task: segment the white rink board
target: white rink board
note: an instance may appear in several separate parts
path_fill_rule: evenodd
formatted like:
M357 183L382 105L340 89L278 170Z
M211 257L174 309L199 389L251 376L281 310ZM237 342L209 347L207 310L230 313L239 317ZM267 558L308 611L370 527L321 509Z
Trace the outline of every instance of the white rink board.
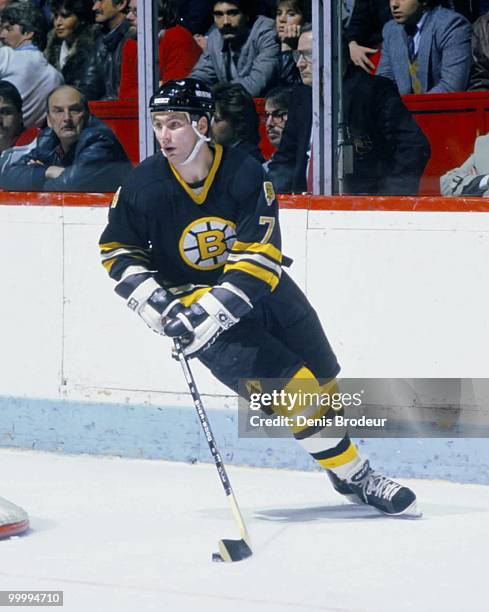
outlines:
M473 213L313 212L286 210L281 211L284 251L295 259L290 273L305 290L318 312L342 366L343 377L489 377L489 361L485 355L489 340L487 264L489 257L489 215ZM106 208L13 207L4 206L0 208L0 253L2 260L15 262L4 268L4 299L0 304L0 333L9 349L2 354L0 395L10 396L83 398L110 401L151 401L151 395L171 394L173 403L183 401L178 396L186 390L176 363L168 358L169 342L151 333L122 303L99 262L97 244L107 216ZM198 378L204 394L226 396L229 391L211 378L203 368L197 367Z
M342 377L406 378L488 378L489 366L485 348L489 337L489 320L486 314L489 301L489 285L486 280L489 257L489 215L482 213L331 212L310 212L308 239L308 294L313 304L318 305L328 333L342 365Z

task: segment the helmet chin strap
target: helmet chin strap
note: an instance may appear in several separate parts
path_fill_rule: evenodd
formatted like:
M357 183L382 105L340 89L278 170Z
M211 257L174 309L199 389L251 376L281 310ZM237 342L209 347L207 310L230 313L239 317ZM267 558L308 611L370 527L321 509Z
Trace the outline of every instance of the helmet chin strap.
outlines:
M210 138L204 135L198 131L197 126L197 121L191 121L191 125L198 138L192 150L189 155L180 165L185 166L192 162L196 157L204 145L206 143L210 141Z

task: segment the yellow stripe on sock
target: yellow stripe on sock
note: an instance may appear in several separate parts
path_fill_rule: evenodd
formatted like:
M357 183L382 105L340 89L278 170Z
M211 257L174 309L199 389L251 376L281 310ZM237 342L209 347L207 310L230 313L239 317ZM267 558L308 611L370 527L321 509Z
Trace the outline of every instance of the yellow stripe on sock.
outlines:
M317 461L321 466L325 468L330 469L342 466L354 460L358 457L358 452L356 446L351 442L348 449L342 453L334 457L318 460Z
M298 415L304 416L308 419L320 419L326 415L330 407L319 403L314 411L313 405L308 400L308 396L314 395L320 398L327 388L331 388L331 381L322 388L313 373L307 367L302 367L289 381L285 386L283 390L287 395L286 397L294 396L303 400L291 404L286 401L282 403L275 404L272 409L275 413L295 421ZM295 434L310 428L309 424L303 424L299 425L290 423L291 431Z

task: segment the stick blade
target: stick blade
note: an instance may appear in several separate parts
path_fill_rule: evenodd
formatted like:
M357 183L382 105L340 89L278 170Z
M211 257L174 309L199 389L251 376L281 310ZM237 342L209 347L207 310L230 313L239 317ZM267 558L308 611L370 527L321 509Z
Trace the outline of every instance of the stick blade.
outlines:
M221 559L218 559L227 562L234 562L243 560L249 557L253 554L251 549L244 539L237 540L223 539L218 542L219 552Z

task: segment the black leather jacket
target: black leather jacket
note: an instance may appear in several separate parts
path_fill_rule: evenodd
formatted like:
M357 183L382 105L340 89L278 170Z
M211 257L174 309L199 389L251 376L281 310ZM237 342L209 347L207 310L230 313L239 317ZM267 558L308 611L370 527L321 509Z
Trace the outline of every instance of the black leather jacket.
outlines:
M79 87L85 94L89 100L105 100L118 99L121 74L122 50L125 43L129 36L128 31L131 25L125 19L119 26L108 32L102 31L100 36L96 39L94 48L90 58L86 63L84 72L80 82Z
M489 13L483 15L473 24L472 39L472 51L473 61L468 89L472 91L480 91L489 90Z
M403 103L395 84L387 78L368 74L358 67L350 66L343 81L344 117L347 144L352 147L353 167L344 170L344 193L382 195L414 195L418 192L419 182L431 153L429 142ZM277 193L301 193L307 190L306 172L312 125L312 88L302 85L294 88L288 112L288 117L279 148L268 165L268 174Z
M109 127L94 116L90 116L87 125L82 131L77 143L65 156L61 149L59 139L51 128L44 129L38 137L36 145L32 150L10 166L0 178L0 187L6 190L17 191L51 191L72 192L76 191L109 192L116 190L132 167L123 148ZM46 178L45 174L48 167L53 165L67 168L59 177L52 179ZM28 164L33 161L41 163Z
M100 34L101 30L98 25L79 25L76 33L76 39L69 55L62 69L59 62L62 44L62 40L56 37L54 29L49 32L47 45L44 51L44 55L50 64L51 64L63 75L65 84L72 85L78 87L84 75L86 63L91 59L94 49L95 41Z

